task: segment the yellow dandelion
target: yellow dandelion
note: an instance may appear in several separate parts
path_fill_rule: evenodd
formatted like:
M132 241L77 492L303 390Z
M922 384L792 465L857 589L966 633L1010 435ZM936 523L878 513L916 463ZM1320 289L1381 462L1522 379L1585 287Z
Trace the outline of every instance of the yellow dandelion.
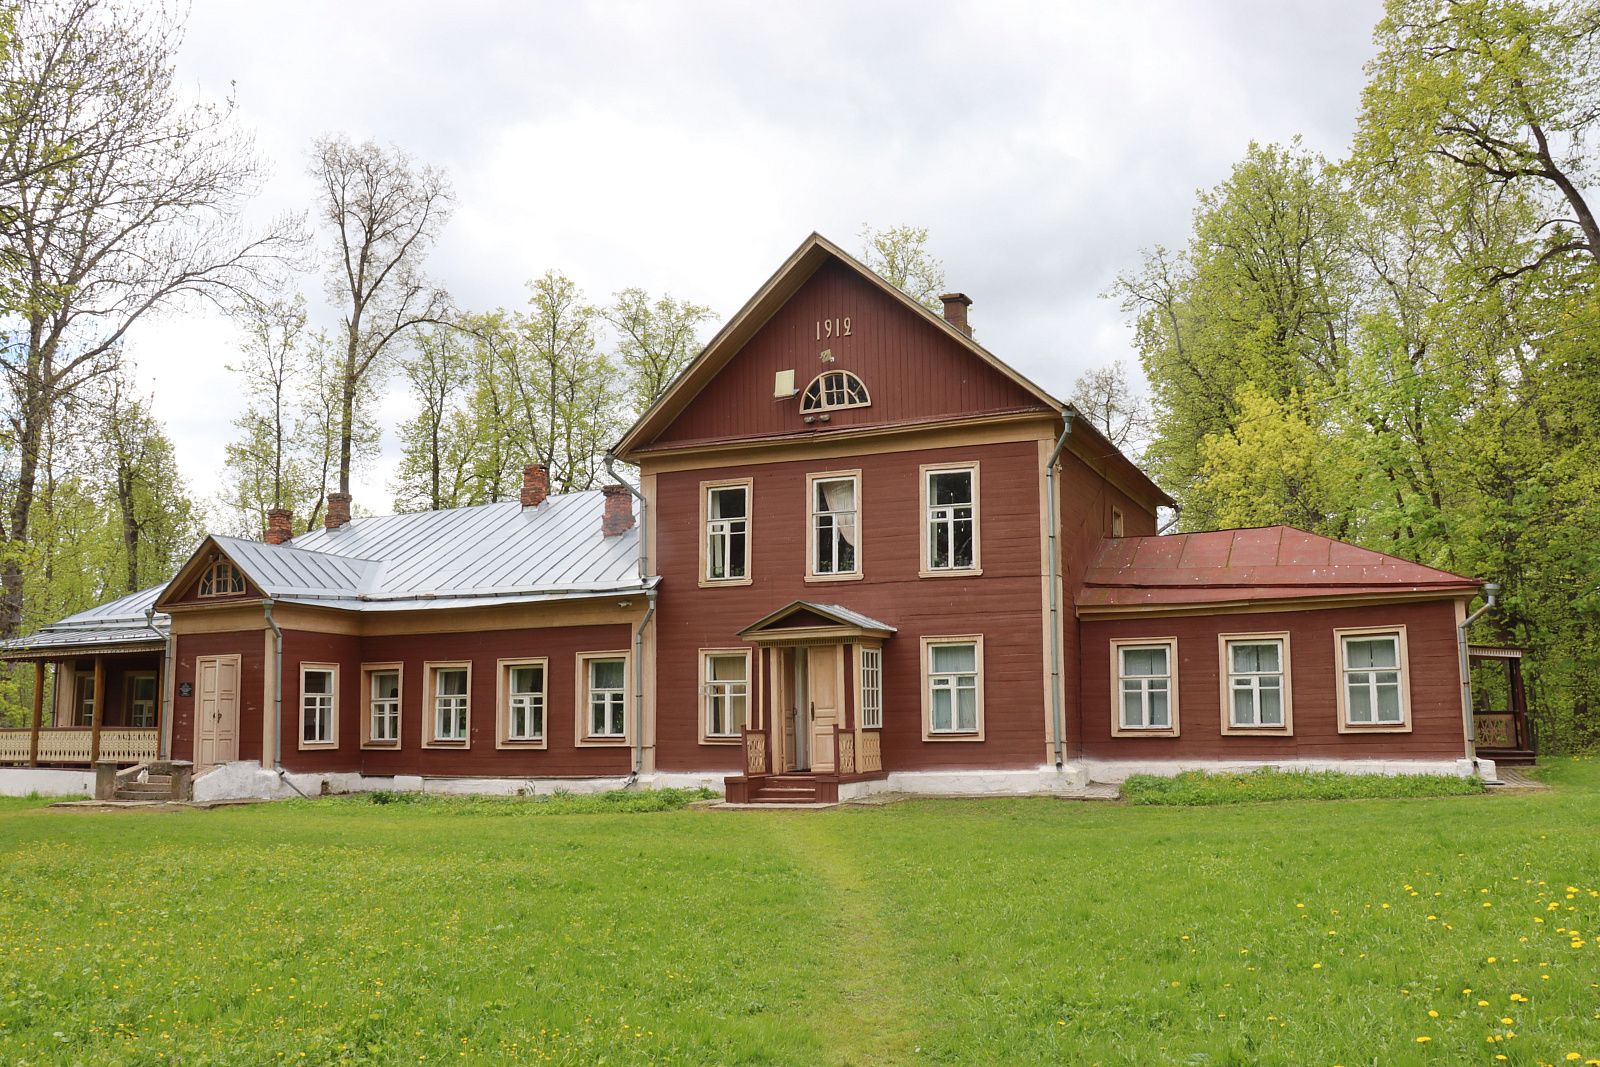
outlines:
M1427 1035L1420 1035L1415 1039L1416 1043L1423 1044L1427 1043L1431 1041L1431 1037Z

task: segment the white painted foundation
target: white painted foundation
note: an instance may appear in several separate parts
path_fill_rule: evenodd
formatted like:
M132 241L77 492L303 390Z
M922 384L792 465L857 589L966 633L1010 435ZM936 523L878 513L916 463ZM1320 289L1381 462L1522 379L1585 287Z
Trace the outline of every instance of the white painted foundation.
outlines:
M1186 771L1247 772L1268 766L1278 770L1331 771L1354 774L1440 774L1466 777L1478 772L1488 781L1496 780L1492 761L1448 761L1388 760L1175 761L1075 761L1059 769L1049 765L1023 770L895 771L883 779L840 784L840 801L888 793L927 796L1083 796L1095 786L1117 785L1133 774L1175 775ZM278 774L250 760L213 767L194 780L194 799L199 802L241 799L280 799L385 790L460 795L518 796L601 792L629 787L627 777L563 778L482 778L402 776L366 776L351 772ZM42 778L10 780L13 775L58 776L49 783L51 795L93 794L92 772L0 769L0 796L48 792ZM661 772L639 777L633 789L704 788L723 793L725 771Z
M23 797L33 795L59 797L72 796L93 797L95 792L95 774L92 770L9 767L0 769L0 796Z

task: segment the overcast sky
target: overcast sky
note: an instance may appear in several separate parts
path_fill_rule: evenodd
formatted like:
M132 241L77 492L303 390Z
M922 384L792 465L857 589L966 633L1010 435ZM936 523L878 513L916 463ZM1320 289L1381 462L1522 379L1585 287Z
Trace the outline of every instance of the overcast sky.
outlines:
M233 86L242 116L274 170L258 209L264 213L310 206L305 152L314 135L332 130L393 143L451 173L459 204L428 266L464 309L522 305L525 281L554 266L572 276L592 300L634 285L707 304L726 320L812 229L859 253L861 226L926 225L950 286L973 297L972 320L988 348L1061 395L1084 369L1131 356L1131 333L1118 306L1101 295L1152 244L1183 245L1197 189L1218 183L1251 141L1283 141L1300 133L1312 150L1341 153L1352 130L1379 0L1231 0L1106 3L666 2L599 3L197 0L179 67L186 85L217 95ZM227 370L238 336L225 320L189 308L142 325L129 343L197 497L213 495L237 403ZM388 437L384 458L353 487L358 509L388 511L395 442ZM390 426L409 411L399 386L391 386L382 411ZM321 277L305 278L307 297L320 298Z

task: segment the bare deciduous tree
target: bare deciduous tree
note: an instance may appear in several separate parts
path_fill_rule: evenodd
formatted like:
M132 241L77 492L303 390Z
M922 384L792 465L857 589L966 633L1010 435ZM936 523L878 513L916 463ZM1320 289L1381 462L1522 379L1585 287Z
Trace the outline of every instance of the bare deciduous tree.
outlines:
M349 493L358 400L369 385L376 385L387 365L385 361L412 330L424 325L449 325L449 295L429 281L422 270L424 258L449 217L454 197L444 173L432 167L415 167L405 152L369 141L357 146L341 135L317 139L312 152L311 174L319 183L318 216L333 240L327 287L330 299L343 308L343 358L339 402L338 492Z
M99 0L30 0L17 6L16 40L0 59L4 97L28 103L1 108L0 209L7 255L0 257L0 299L13 326L4 339L3 373L13 457L4 536L13 548L26 542L38 475L41 445L51 411L112 371L127 332L142 318L187 296L223 302L256 287L292 246L301 228L295 219L281 219L259 233L245 233L239 215L262 174L251 138L234 124L232 104L186 103L174 87L173 59L181 38L181 22L163 13L149 14ZM20 552L9 551L0 566L0 638L15 635L24 610Z
M1147 442L1152 423L1148 400L1136 392L1129 380L1126 364L1120 361L1088 371L1075 381L1070 396L1072 403L1087 420L1119 449L1136 456Z
M929 232L926 227L899 226L879 231L865 225L859 235L863 242L863 262L881 276L920 303L933 310L940 310L939 296L945 288L945 276L942 262L931 255L927 247Z

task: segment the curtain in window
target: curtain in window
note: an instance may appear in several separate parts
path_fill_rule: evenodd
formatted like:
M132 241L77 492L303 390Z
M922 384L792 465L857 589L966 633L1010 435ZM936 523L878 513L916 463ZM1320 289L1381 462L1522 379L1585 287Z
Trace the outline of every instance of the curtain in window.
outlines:
M822 483L820 487L827 512L837 513L835 520L835 527L843 541L853 548L857 545L856 530L855 482L849 479Z

